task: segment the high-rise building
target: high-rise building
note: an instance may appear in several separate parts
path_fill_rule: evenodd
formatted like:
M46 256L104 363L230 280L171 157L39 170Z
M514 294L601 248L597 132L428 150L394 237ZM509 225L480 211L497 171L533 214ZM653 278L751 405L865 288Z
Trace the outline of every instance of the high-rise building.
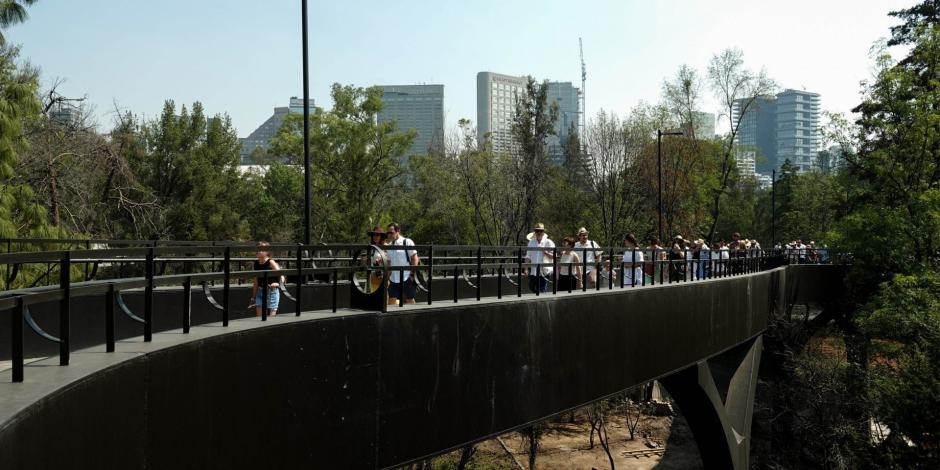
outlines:
M518 144L514 141L511 131L517 100L527 93L528 78L507 75L490 72L480 72L477 76L477 114L478 136L481 142L488 136L495 152L509 152L518 150ZM564 162L564 148L572 125L577 127L580 114L580 90L570 82L547 82L547 99L549 103L558 103L558 118L554 127L555 134L548 137L545 142L547 155L553 163L560 164Z
M764 96L755 98L750 104L746 112L742 114L742 109L749 100L737 100L734 112L735 122L740 122L737 138L737 144L743 148L739 158L739 169L743 160L753 159L742 167L754 166L754 171L760 174L770 174L772 170L777 169L788 159L803 172L813 168L819 145L819 94L810 92L788 89L774 96Z
M696 139L705 140L711 140L715 138L716 130L716 119L715 114L697 111L692 111L692 118L693 122L691 126Z
M796 90L786 90L777 95L776 110L777 131L776 140L777 147L775 169L788 159L799 168L800 173L813 169L820 144L819 132L820 106L820 94Z
M379 86L383 92L383 109L378 113L377 121L381 123L394 120L400 130L414 129L417 135L406 157L414 155L427 155L431 150L443 148L444 128L444 85L392 85L390 86Z
M494 152L509 152L518 150L511 133L512 122L517 99L526 93L527 78L506 75L490 72L479 72L477 76L477 115L478 137L482 142L488 135Z
M254 131L246 137L240 139L241 145L240 160L242 165L249 165L254 163L252 160L252 154L256 149L267 150L270 141L276 134L281 127L286 116L291 113L303 113L304 105L303 98L291 97L287 107L275 107L272 115ZM315 108L314 99L310 99L308 105L311 114Z
M555 134L547 138L546 148L549 159L555 164L560 165L565 162L565 146L573 125L576 133L580 115L580 90L570 82L547 82L547 100L549 104L558 103L558 118L554 126Z
M748 102L747 100L738 100L735 105L733 118L736 122L740 121L736 138L741 150L738 154L738 167L742 174L758 172L767 174L776 164L776 114L775 97L771 96L755 97L747 107L746 113L742 116L743 109Z
M79 125L82 120L82 108L68 103L58 103L49 111L48 116L50 121L60 126L67 127L73 127Z
M823 172L828 173L836 172L846 167L846 158L852 155L851 149L847 149L840 144L832 145L828 148L819 152L816 161L816 168Z

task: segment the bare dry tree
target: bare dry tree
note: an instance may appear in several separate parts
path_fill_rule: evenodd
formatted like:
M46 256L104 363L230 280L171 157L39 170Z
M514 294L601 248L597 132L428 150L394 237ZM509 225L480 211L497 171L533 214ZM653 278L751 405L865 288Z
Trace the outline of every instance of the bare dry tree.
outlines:
M639 176L634 169L639 157L650 140L650 127L637 112L625 120L601 110L586 130L585 143L588 155L587 159L588 177L591 193L600 210L602 241L606 244L614 244L625 231L626 223L637 215L643 207L639 202L644 198Z
M527 449L528 457L528 466L529 470L534 470L536 467L536 461L541 445L541 440L544 429L544 424L540 423L536 423L518 432L522 438L523 447Z
M17 172L21 179L35 189L35 197L47 207L53 224L73 232L112 238L116 236L133 236L140 239L155 232L160 218L160 209L155 200L137 181L136 176L121 153L119 139L97 133L92 108L73 106L78 99L65 98L55 90L62 82L58 80L50 90L42 95L44 114L26 124L26 135L31 144L18 163L22 171Z
M736 160L738 149L737 139L742 119L736 119L735 116L743 116L753 109L757 100L774 92L776 88L775 82L769 78L764 70L755 73L744 68L743 53L740 49L727 49L713 57L708 67L708 80L719 101L722 111L718 118L726 118L730 125L730 132L724 137L717 186L712 188L711 203L711 224L708 235L709 240L713 239L721 212L721 201L727 190L737 169Z

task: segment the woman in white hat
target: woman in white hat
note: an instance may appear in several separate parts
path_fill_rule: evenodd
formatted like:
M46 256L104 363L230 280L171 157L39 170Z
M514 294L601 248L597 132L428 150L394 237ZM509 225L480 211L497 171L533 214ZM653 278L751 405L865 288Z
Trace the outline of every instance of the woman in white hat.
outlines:
M584 278L588 288L596 286L598 269L603 260L603 251L599 245L594 241L589 239L589 232L585 227L581 227L578 232L578 241L574 246L584 265Z

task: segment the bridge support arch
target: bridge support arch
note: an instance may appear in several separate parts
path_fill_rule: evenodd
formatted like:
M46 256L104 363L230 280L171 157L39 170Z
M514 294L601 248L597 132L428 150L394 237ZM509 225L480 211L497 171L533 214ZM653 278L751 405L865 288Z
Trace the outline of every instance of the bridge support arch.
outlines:
M752 417L762 348L762 336L757 337L713 359L698 362L665 378L661 382L676 402L689 424L698 446L705 469L748 469Z

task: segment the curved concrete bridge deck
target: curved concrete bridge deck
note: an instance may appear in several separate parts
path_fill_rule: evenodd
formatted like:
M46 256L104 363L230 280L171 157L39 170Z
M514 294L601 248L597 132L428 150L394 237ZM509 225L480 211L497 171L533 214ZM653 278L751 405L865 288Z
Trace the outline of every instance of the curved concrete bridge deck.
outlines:
M278 316L264 323L253 319L234 320L225 328L213 323L156 335L150 344L135 338L119 341L114 354L97 347L72 352L71 366L61 368L51 358L29 364L27 382L11 383L10 371L0 372L0 468L148 469L215 468L386 468L417 460L512 430L661 377L696 433L706 466L745 468L761 335L771 317L791 305L828 294L820 285L838 283L835 266L790 266L752 274L688 283L600 291L412 306L380 314L347 310L309 312L300 317ZM718 383L710 372L712 360L734 356L727 383Z

